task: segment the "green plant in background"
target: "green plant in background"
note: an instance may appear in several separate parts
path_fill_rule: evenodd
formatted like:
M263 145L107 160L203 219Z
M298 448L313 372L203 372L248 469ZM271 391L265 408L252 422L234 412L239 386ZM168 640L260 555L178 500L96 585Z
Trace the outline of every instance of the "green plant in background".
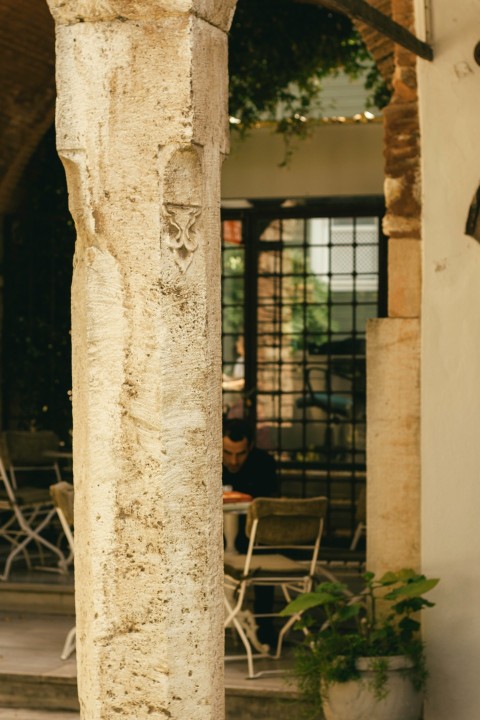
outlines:
M244 330L244 275L245 271L244 254L244 249L241 246L237 249L229 249L224 251L222 279L223 284L222 295L223 309L222 328L224 333L239 335L243 334Z
M351 78L366 74L365 86L371 91L372 103L381 108L388 102L389 93L362 40L349 18L321 7L285 0L239 0L229 37L230 113L241 121L240 130L247 129L267 114L274 117L279 103L282 107L282 116L278 123L278 131L285 135L303 135L306 128L304 120L321 91L321 79L337 73L341 69Z
M412 668L407 671L415 688L420 690L425 684L427 676L423 644L419 634L420 624L416 614L423 609L435 605L422 596L437 586L438 579L430 579L409 569L404 569L398 572L388 572L377 580L372 572L363 574L364 585L360 592L353 594L345 584L332 582L323 582L312 592L299 595L282 612L283 616L303 612L298 624L306 633L304 642L297 654L295 669L307 700L317 708L322 705L322 694L334 682L342 683L360 678L356 662L360 657L374 658L373 689L378 700L385 696L387 676L387 657L406 656L412 660Z
M286 298L291 305L291 313L283 328L283 333L292 333L293 337L291 345L293 351L302 350L311 343L317 344L326 339L328 331L335 331L335 327L329 323L328 302L328 285L312 273L310 257L304 258L303 249L290 250L290 260L289 277L284 279L286 290Z

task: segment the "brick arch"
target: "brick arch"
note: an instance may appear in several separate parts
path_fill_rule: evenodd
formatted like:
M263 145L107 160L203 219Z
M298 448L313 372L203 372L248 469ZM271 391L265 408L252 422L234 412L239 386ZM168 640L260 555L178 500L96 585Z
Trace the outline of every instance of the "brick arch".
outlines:
M389 88L392 88L392 83L394 71L394 43L387 37L364 23L358 21L354 21L355 26L359 32L375 62L384 80ZM370 0L369 4L384 14L390 17L392 16L392 0Z
M0 213L5 213L12 209L16 190L24 169L42 136L54 121L55 93L55 69L54 25L46 2L26 0L4 0L0 5L0 84L2 91L0 106Z

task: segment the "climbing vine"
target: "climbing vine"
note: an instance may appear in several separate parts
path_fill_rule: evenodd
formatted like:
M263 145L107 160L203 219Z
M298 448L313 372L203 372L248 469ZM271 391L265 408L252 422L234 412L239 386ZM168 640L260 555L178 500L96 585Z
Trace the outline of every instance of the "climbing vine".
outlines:
M321 80L342 70L350 77L364 76L366 86L370 91L372 104L382 107L388 100L388 91L361 38L349 18L324 8L287 0L238 0L229 40L230 115L240 121L239 128L244 131L266 115L274 115L280 103L282 111L278 124L279 132L288 132L295 128L300 131L314 101L318 99L321 89Z

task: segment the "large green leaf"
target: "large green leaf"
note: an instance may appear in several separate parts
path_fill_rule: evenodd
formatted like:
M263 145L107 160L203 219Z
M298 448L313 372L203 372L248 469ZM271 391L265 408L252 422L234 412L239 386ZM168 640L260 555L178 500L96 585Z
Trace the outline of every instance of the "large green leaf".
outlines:
M386 594L385 598L389 600L394 600L400 598L414 598L419 597L434 588L438 583L440 579L428 579L424 578L417 581L411 582L394 589Z
M396 573L398 580L403 582L410 581L414 579L419 579L425 576L420 576L417 572L410 568L405 568L400 570Z
M397 574L392 572L387 572L377 581L383 586L388 586L397 583L399 579Z
M338 597L329 593L323 592L312 592L310 593L306 593L299 596L293 600L281 611L280 615L285 616L290 615L310 609L315 607L327 605L338 601Z

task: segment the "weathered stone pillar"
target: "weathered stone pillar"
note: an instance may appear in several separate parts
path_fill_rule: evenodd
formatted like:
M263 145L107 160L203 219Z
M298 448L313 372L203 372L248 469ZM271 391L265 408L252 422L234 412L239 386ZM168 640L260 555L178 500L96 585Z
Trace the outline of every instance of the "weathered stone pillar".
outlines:
M236 0L48 0L57 25L57 146L66 169L72 212L77 229L72 300L76 577L79 689L83 720L134 719L220 720L223 716L223 659L221 464L220 273L219 189L221 156L227 149L227 33Z
M377 572L404 567L418 568L420 564L420 320L421 298L421 213L420 146L416 70L416 56L395 44L392 101L385 110L385 192L387 212L384 222L384 231L389 237L388 256L388 318L371 321L367 328L367 529L367 560L369 568ZM397 22L414 31L412 0L392 0L392 15Z
M367 358L368 437L367 442L367 563L370 570L380 573L405 567L418 567L420 555L420 453L420 388L419 365L420 356L419 323L417 319L392 319L369 320L368 329Z

